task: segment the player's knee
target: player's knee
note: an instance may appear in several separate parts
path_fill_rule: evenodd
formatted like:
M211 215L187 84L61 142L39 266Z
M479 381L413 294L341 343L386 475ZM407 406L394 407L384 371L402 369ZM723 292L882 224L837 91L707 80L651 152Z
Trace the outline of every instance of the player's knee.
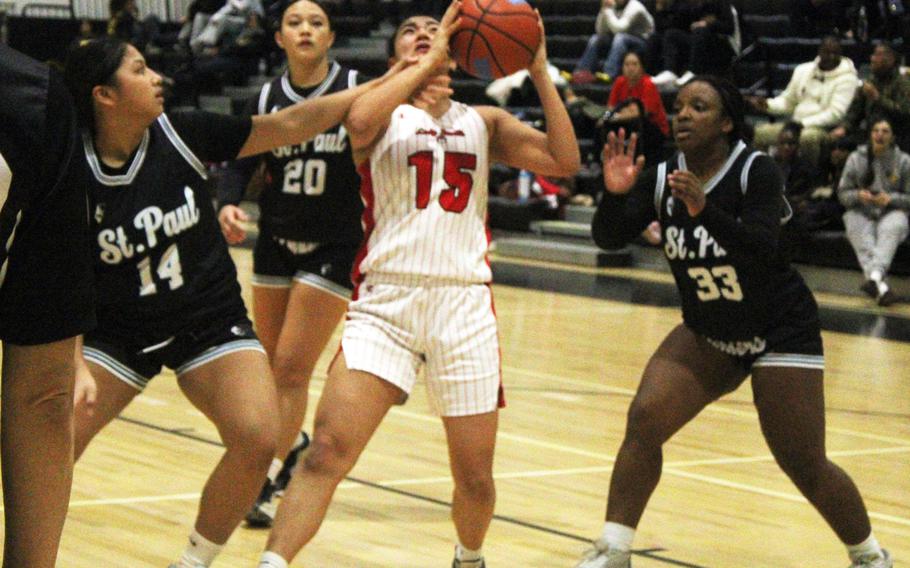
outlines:
M46 385L36 385L36 388L27 393L23 400L25 411L34 420L49 424L58 424L63 428L68 426L73 418L73 392L63 384L48 384Z
M629 408L626 435L626 441L646 445L662 445L664 438L661 432L662 428L661 409L659 405L640 401L636 398Z
M778 454L777 461L783 470L804 493L812 494L822 478L826 469L828 462L827 458L819 452L784 452Z
M275 358L272 365L276 383L279 387L288 388L307 388L313 372L313 365L306 361L303 361L299 355L298 356L278 353Z
M277 416L273 416L269 413L258 413L256 417L250 418L235 428L233 433L229 438L224 440L228 450L235 449L242 451L248 463L262 469L267 469L275 454L277 445L278 427Z
M473 472L456 476L455 481L457 490L473 502L488 503L494 503L496 496L495 483L491 472Z
M309 472L317 475L342 478L353 465L354 454L339 437L333 434L324 432L316 432L304 459L302 467Z

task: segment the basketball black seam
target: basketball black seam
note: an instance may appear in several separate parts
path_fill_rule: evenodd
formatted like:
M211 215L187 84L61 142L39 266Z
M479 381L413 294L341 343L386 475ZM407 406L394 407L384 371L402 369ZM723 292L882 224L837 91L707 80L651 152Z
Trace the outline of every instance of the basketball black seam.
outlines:
M505 71L499 61L489 42L479 32L480 25L486 25L509 39L526 50L531 56L535 55L535 50L531 50L521 41L510 33L505 32L493 24L483 22L487 13L491 13L495 15L529 17L538 18L538 14L528 14L524 12L489 12L495 0L490 0L486 7L481 6L480 0L475 0L475 5L479 7L481 11L480 17L476 17L469 15L462 15L465 17L476 22L476 24L470 32L471 34L466 50L467 59L471 62L471 71L475 71L473 61L470 56L475 37L479 35L483 40L493 62L499 70L500 74L506 75ZM541 37L540 42L545 40Z
M510 33L507 32L492 24L481 21L478 21L478 25L476 28L478 30L480 25L485 25L496 31L511 40L516 44L524 48L527 52L533 56L535 54L535 50L532 50L516 37ZM543 38L540 39L543 41ZM538 46L539 49L539 43Z

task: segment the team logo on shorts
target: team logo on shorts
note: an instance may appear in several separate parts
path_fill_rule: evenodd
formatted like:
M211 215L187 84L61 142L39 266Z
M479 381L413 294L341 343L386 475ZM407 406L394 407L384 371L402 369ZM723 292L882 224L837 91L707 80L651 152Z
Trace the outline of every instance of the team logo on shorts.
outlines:
M236 326L232 326L230 330L233 335L240 337L242 337L246 335L245 330L240 326L234 325Z
M321 276L326 277L330 275L332 271L332 264L330 263L326 263L321 266L320 271Z

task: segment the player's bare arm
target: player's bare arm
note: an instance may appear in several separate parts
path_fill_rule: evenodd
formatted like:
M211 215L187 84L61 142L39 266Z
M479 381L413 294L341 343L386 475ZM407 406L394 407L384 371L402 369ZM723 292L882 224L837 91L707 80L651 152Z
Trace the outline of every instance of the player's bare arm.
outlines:
M459 23L460 0L454 0L439 23L424 29L417 22L405 23L398 32L399 36L414 35L415 53L404 54L408 67L381 85L360 96L352 105L345 124L351 141L355 162L359 164L366 159L374 143L381 137L388 125L392 112L401 104L408 102L415 94L438 88L443 82L448 93L449 38ZM421 49L426 49L426 41L429 49L420 56ZM425 32L429 34L424 38L419 36Z
M504 110L496 107L477 107L478 111L484 119L491 133L490 150L492 159L516 168L527 169L543 175L565 177L574 175L580 167L580 151L570 118L547 70L547 56L544 30L541 19L541 43L529 68L530 77L540 97L547 127L546 134L523 123Z

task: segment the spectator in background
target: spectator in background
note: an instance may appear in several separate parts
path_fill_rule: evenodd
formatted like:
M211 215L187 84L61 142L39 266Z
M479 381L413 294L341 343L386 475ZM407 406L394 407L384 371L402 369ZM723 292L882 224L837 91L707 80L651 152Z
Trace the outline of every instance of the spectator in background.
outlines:
M870 58L871 77L864 81L856 93L843 122L831 132L831 138L836 140L848 134L858 141L867 137L870 117L882 116L888 119L897 137L897 145L910 149L910 78L899 75L900 56L892 44L882 43L877 45Z
M674 84L679 88L697 74L729 75L731 62L740 49L740 39L738 17L729 0L678 0L671 5L671 22L662 39L662 71L652 79L657 86Z
M846 36L851 29L850 15L852 0L792 0L791 11L791 23L794 33L801 37L814 38L825 35Z
M132 44L140 51L145 53L148 48L154 47L160 35L160 22L154 14L150 14L143 19L140 19L136 0L110 0L109 5L110 18L108 22L107 34Z
M849 156L838 189L839 199L847 210L844 216L847 237L854 249L865 279L861 289L884 306L892 305L897 299L885 280L898 245L906 239L910 230L907 213L910 208L910 155L903 152L895 144L893 125L887 118L872 119L870 134L865 145L861 146Z
M595 79L594 72L600 60L606 58L603 69L608 81L616 78L620 73L624 54L632 49L642 50L645 46L647 38L654 32L654 21L647 9L639 0L602 0L602 4L595 23L596 33L590 37L586 48L578 62L573 73L573 83L580 84L592 83Z
M639 147L648 161L652 163L661 157L663 143L669 135L669 127L665 110L659 92L649 76L644 71L642 56L636 51L628 51L623 58L623 72L612 89L608 103L606 122L606 128L625 126L628 132L639 132Z
M797 66L786 88L779 96L769 99L762 97L753 97L748 100L756 110L779 116L789 116L802 126L800 149L803 156L814 166L818 165L821 146L828 138L828 131L841 123L854 96L858 78L853 62L849 58L841 56L841 45L839 39L833 36L826 36L819 47L818 55L814 60ZM766 123L758 126L755 133L754 146L765 150L776 140L783 127L782 123Z
M799 145L801 132L803 128L799 123L792 121L783 125L778 134L775 151L773 156L784 177L784 194L788 202L794 211L801 209L810 198L816 182L818 174L815 164L804 158L801 154Z

